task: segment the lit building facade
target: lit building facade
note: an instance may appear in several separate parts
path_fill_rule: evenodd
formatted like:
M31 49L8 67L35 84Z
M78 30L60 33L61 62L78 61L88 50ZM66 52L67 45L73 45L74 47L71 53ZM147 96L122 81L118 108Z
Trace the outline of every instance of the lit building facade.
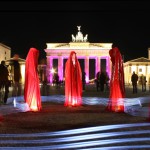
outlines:
M131 84L131 77L133 73L134 70L135 72L139 77L143 74L145 76L146 76L147 83L150 83L150 59L149 59L142 57L140 58L139 58L125 62L124 65L125 79L125 83L127 84Z
M83 70L86 74L86 82L88 83L90 79L89 75L90 69L91 71L90 64L90 59L94 59L94 64L95 62L94 69L95 76L96 78L96 73L102 70L102 69L106 71L110 78L111 72L111 64L110 60L109 51L111 49L112 45L112 43L92 43L88 42L88 35L87 33L84 37L80 30L80 26L76 26L78 27L78 32L75 37L72 33L72 41L69 43L47 43L47 48L45 49L47 60L47 79L49 83L52 83L53 77L53 69L57 69L55 68L54 67L54 59L57 59L58 61L58 65L57 70L59 77L59 79L63 81L64 79L64 73L65 61L63 60L67 60L69 56L71 51L75 51L77 55L78 60L80 61L80 59L84 61L84 68L82 68L82 72ZM102 60L105 60L105 66L102 66L101 64Z
M10 59L11 55L11 48L1 43L0 44L0 63L2 60L7 61L5 60Z
M19 58L18 57L18 61L20 65L21 73L21 78L22 76L21 80L21 83L24 84L25 80L25 61L27 60ZM9 58L11 59L6 60L6 65L10 65L8 66L9 76L10 80L13 80L13 75L12 62L13 58Z
M6 63L6 65L10 65L8 66L9 76L10 80L12 80L12 76L13 76L11 72L11 64L10 66L11 60L14 58L11 58L11 48L1 43L0 44L0 63L3 59ZM25 79L25 60L20 58L18 59L20 60L18 60L20 64L21 69L22 81L20 82L24 83Z

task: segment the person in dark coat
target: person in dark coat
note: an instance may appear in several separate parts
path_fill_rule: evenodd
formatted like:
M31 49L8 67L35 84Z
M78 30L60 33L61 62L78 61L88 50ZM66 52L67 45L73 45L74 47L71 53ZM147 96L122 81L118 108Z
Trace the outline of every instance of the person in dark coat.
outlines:
M83 91L85 91L86 78L86 74L83 70L82 75L82 79Z
M10 84L8 79L9 73L7 68L5 64L5 61L1 61L0 68L0 93L2 102L5 104L7 103L8 94L9 92L9 88ZM4 96L2 93L4 90Z
M97 93L100 86L100 72L97 72L96 77L96 85Z
M146 76L145 76L142 74L140 78L140 82L142 86L142 92L146 92L146 85L147 79L146 81Z
M133 93L137 93L137 87L138 75L134 73L136 72L134 70L133 73L131 77L131 80L133 88Z
M100 85L100 91L103 92L104 92L104 86L106 83L106 76L104 72L105 71L101 71L100 76L100 83L99 81Z
M14 96L20 96L21 94L21 89L22 91L21 84L21 77L22 79L21 74L21 70L19 62L18 63L19 55L17 54L15 54L12 61L12 67L13 81L13 89L12 96L16 97Z

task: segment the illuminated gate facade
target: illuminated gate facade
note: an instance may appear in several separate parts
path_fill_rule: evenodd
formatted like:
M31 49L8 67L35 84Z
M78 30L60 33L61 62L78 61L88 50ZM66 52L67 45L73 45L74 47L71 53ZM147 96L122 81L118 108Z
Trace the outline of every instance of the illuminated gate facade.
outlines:
M102 69L106 71L110 78L111 70L111 64L110 60L109 51L111 49L112 45L112 43L92 43L88 42L88 35L87 33L84 37L80 29L81 26L77 26L78 28L78 32L75 37L72 33L72 41L69 43L47 43L47 48L45 49L47 60L47 79L49 83L52 83L53 75L53 69L55 69L53 65L54 65L53 60L56 59L58 60L58 65L57 67L59 78L62 82L64 79L64 59L68 59L69 56L71 51L75 51L78 59L83 59L84 61L84 70L81 71L84 71L86 74L86 82L88 83L90 79L89 77L89 73L90 67L89 69L90 63L90 59L94 59L95 65L95 70L94 72L96 77L97 72L101 71ZM105 60L105 66L104 68L101 64L102 60Z

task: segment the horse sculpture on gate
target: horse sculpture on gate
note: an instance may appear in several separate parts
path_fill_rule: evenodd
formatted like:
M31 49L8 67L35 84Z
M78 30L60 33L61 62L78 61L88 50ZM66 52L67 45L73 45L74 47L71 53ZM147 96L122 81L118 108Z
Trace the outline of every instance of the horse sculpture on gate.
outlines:
M83 35L81 31L80 30L81 26L77 26L78 30L78 32L75 37L72 33L71 37L72 35L72 42L87 42L88 38L88 34L86 34L83 38Z
M75 42L76 40L75 36L72 34L72 41Z
M87 41L88 34L86 34L83 40L84 42L88 42Z

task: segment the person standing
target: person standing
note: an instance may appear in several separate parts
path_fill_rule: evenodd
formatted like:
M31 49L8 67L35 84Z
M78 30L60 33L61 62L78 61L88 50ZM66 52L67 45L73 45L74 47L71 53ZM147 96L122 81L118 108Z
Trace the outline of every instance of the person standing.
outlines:
M145 76L142 74L140 78L140 82L142 86L142 92L146 92L146 84L147 80L146 82L146 76Z
M138 75L134 73L136 72L134 70L133 73L131 77L131 80L133 88L133 93L137 93L137 87Z
M12 67L13 81L13 87L12 96L14 97L22 95L21 94L22 87L21 82L21 77L22 79L20 65L18 59L19 59L19 55L17 54L15 54L12 61Z
M106 71L104 72L105 74L105 79L106 77L105 81L106 79L105 83L106 81L105 86L106 84L105 90L108 91L109 89L109 79L110 81L108 73Z
M78 106L82 105L82 74L80 64L77 58L75 51L71 51L70 55L65 65L65 104L63 105L68 106Z
M96 77L96 87L97 93L100 86L100 72L97 72Z
M1 61L0 68L0 94L2 99L1 99L4 104L8 103L7 102L9 90L10 83L8 79L9 73L7 68L5 64L5 61ZM3 91L1 90L4 90L4 96L2 93Z
M120 112L124 112L124 104L123 99L125 96L125 92L124 77L123 60L120 52L118 48L113 45L111 50L109 50L109 54L111 58L112 66L112 72L110 82L110 93L109 97L110 99L108 103L107 108L109 111Z
M58 73L54 73L54 82L56 86L56 88L59 88L60 86L59 76Z
M35 48L30 48L26 58L25 69L25 80L24 93L24 97L25 101L28 105L31 111L40 111L42 107L41 104L41 96L39 84L40 82L39 83L39 78L37 69L38 65L39 51Z
M85 91L86 78L86 74L83 70L82 75L82 79L83 91Z
M100 91L103 92L104 92L104 86L106 83L106 76L103 70L102 72L101 70L99 83L100 85Z

